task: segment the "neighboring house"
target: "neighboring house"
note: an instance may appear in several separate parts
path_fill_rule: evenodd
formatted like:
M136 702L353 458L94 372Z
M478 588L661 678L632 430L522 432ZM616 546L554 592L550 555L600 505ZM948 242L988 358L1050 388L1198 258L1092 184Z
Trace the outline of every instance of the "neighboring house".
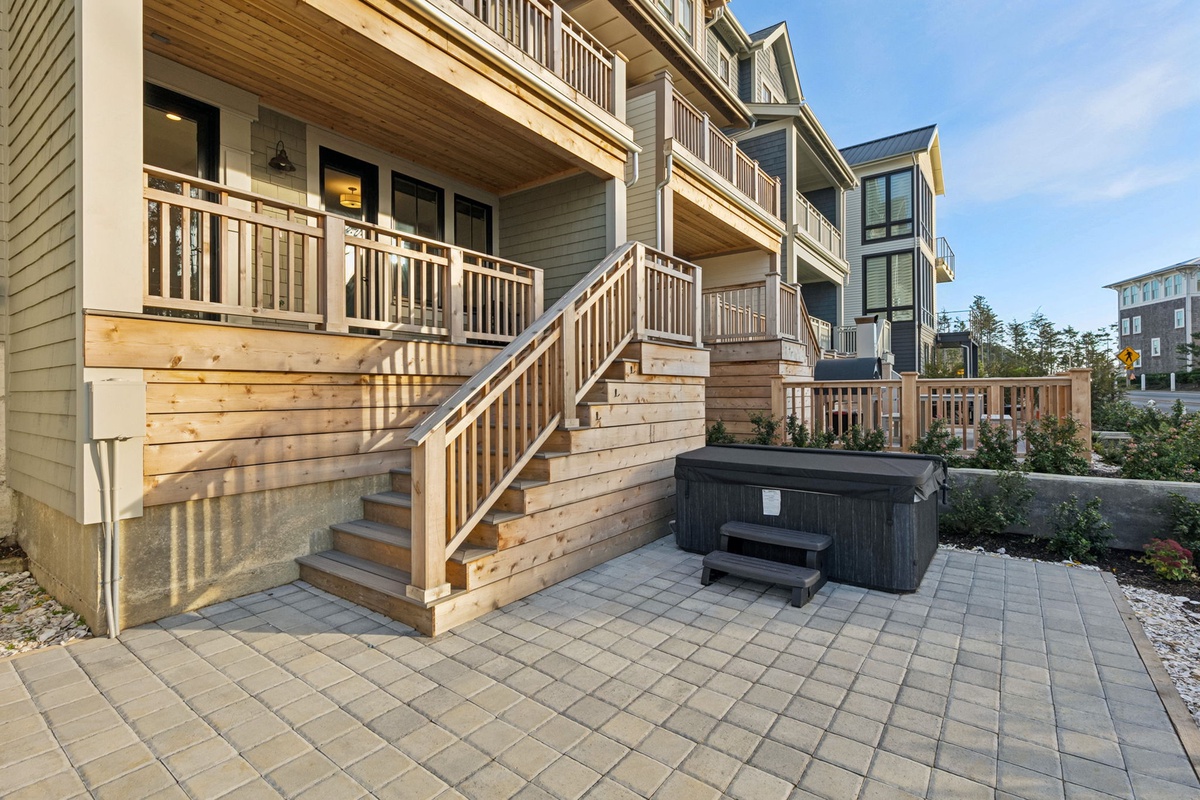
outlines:
M842 319L844 335L852 337L856 318L875 315L890 324L890 349L894 356L894 368L900 371L920 371L932 360L937 332L936 284L954 280L954 255L945 239L936 235L936 198L944 194L940 146L937 125L930 126L844 148L840 151L858 178L859 186L847 193L845 235L847 259L850 267ZM844 342L840 349L854 352L852 343Z
M779 183L721 131L749 129L754 116L709 48L708 26L719 13L694 0L608 0L511 6L434 0L376 3L363 0L32 0L5 0L4 85L7 468L18 516L17 533L39 581L84 616L94 629L135 624L290 581L299 577L434 633L664 535L673 507L673 458L703 443L709 352L703 348L701 281L754 283L752 304L715 298L760 350L713 347L730 380L808 370L814 345L802 299L780 278L782 254L793 265Z
M1133 369L1135 373L1165 373L1196 368L1195 358L1177 353L1178 345L1194 343L1193 335L1200 331L1200 261L1199 257L1107 285L1117 294L1118 327L1117 350L1131 347L1141 355Z

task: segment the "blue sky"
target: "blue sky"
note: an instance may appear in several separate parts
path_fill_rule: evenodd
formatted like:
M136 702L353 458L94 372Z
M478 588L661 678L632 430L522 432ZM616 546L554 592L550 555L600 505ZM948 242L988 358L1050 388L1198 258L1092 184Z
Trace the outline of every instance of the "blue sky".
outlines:
M939 124L947 193L938 200L938 234L947 237L957 256L957 281L939 286L938 307L952 311L966 308L975 294L984 295L1004 320L1025 319L1039 309L1058 324L1089 330L1116 322L1115 294L1102 285L1200 255L1200 0L956 0L952 1L840 0L777 2L734 0L730 7L748 31L766 27L785 13L805 97L839 148L933 123Z

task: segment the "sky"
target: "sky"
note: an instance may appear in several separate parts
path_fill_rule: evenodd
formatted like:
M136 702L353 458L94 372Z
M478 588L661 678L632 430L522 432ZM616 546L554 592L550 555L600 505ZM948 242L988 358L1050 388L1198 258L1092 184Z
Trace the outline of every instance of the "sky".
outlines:
M939 310L964 311L976 295L983 295L1003 320L1026 319L1039 310L1060 327L1091 330L1116 323L1116 294L1103 285L1200 256L1200 0L790 0L733 0L730 9L749 32L786 18L805 99L839 148L935 123L939 125L946 194L938 199L937 234L947 238L956 255L956 281L938 286Z

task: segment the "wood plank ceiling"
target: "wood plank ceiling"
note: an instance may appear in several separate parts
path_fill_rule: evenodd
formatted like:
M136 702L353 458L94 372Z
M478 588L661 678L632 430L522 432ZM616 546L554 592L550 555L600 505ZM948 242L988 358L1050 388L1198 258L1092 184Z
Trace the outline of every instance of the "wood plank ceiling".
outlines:
M501 110L463 90L450 68L443 77L426 70L305 2L278 0L145 0L145 49L260 96L261 104L327 128L497 194L578 168L582 165Z

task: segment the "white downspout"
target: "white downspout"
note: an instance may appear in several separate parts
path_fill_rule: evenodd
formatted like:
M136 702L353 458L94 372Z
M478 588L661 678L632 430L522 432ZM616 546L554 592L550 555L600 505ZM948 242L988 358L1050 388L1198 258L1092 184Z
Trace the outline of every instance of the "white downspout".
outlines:
M671 179L673 159L673 153L668 152L665 157L663 177L656 187L656 249L663 251L664 247L665 208L664 197L664 189Z

